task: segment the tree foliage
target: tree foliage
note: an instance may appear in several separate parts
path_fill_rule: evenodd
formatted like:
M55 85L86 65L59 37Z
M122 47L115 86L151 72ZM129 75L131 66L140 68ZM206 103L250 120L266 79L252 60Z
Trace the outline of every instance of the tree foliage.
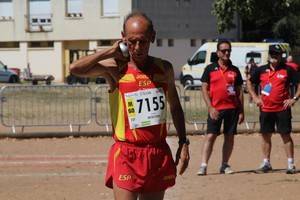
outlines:
M222 33L235 27L236 22L235 20L237 15L243 23L243 28L249 31L249 27L245 27L247 23L251 25L252 31L259 30L267 32L271 32L274 37L282 38L289 42L296 42L299 36L300 24L300 0L215 0L213 4L213 13L217 18L217 23L218 31Z

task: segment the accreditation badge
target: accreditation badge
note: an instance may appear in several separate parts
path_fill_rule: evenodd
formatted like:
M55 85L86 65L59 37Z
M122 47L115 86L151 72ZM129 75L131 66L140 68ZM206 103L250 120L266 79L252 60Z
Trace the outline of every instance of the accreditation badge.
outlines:
M165 94L162 88L155 88L142 90L126 93L124 94L126 105L126 107L130 129L140 128L150 126L161 124L166 122L166 99Z
M229 96L233 96L236 95L235 89L233 85L227 85L227 92Z
M266 84L263 88L261 92L263 95L269 96L272 89L272 87L271 83L267 83L269 84Z

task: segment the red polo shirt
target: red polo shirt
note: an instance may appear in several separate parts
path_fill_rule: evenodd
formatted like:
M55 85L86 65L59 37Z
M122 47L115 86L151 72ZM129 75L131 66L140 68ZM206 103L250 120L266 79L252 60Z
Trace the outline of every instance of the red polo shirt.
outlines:
M284 109L283 101L290 98L289 91L290 83L297 84L298 82L298 73L292 69L284 65L279 66L272 70L268 64L260 67L255 70L251 75L250 80L253 84L259 85L262 91L267 84L271 84L271 90L268 95L262 93L261 96L263 103L261 110L265 112L276 112L285 110Z
M290 67L296 71L299 71L299 65L297 63L291 62L287 62L286 65Z
M231 64L223 71L220 66L216 63L212 63L206 67L202 76L201 81L207 83L209 87L209 93L211 101L211 105L217 110L232 109L236 108L240 106L240 102L238 98L239 94L237 90L237 86L242 86L243 82L239 69Z

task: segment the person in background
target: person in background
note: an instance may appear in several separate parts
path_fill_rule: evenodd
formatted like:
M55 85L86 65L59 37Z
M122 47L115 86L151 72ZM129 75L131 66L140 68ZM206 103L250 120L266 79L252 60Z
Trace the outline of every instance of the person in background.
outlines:
M262 145L263 161L257 172L261 172L265 173L271 171L272 169L270 157L271 153L272 143L271 139L272 135L275 131L275 127L280 135L284 144L284 148L287 158L287 167L286 174L292 174L296 173L296 168L294 162L294 144L291 135L292 127L291 118L292 120L291 108L299 98L300 92L299 74L290 68L286 66L282 57L283 51L280 45L271 45L269 49L269 64L259 67L252 73L247 81L248 90L255 103L260 109L260 115L259 119L260 123L260 130L262 138ZM298 90L294 96L290 97L289 88L291 83L297 85ZM259 85L261 89L261 95L257 95L254 89L254 85Z
M254 58L251 58L245 68L245 71L246 79L249 79L250 78L250 74L253 73L254 70L258 67L256 63L255 62ZM252 99L251 95L249 95L249 99L248 100L250 104L250 106L254 105L252 103ZM255 91L258 92L258 86L255 86Z
M254 58L250 58L249 62L248 63L245 68L245 72L247 80L249 78L251 73L258 67L256 63L255 62Z
M230 58L231 50L231 43L228 41L219 41L217 45L217 51L218 61L207 66L205 69L201 79L202 83L202 94L205 102L208 108L207 131L206 133L202 150L202 156L200 168L197 174L200 175L206 175L208 162L212 152L215 141L220 132L222 122L224 122L224 138L222 158L220 169L220 173L225 174L232 174L233 171L228 163L232 153L234 144L234 136L237 132L237 124L242 123L244 119L243 96L242 86L243 82L241 74L238 68L232 65Z
M294 61L292 55L289 55L286 60L286 65L290 67L296 71L299 71L299 65L295 62Z
M299 66L296 62L294 62L292 55L291 55L287 57L286 61L286 65L291 68L297 72L299 72L300 71ZM291 95L295 96L293 95L296 93L297 89L297 85L293 85L292 83L291 88Z

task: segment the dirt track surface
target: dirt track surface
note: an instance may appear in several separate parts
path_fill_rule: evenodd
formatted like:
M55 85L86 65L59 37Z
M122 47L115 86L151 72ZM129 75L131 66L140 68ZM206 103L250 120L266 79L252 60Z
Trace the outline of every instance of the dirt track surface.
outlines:
M0 139L0 200L81 200L85 199L94 200L113 200L112 191L104 186L104 179L106 167L107 152L113 141L110 137L95 137L90 138L30 139L26 140L6 139ZM230 175L218 175L223 137L219 137L216 142L213 154L209 163L208 175L203 177L196 176L200 161L200 156L203 136L190 136L191 143L190 147L191 161L188 170L184 175L177 178L176 186L166 191L165 200L200 200L204 199L215 200L246 200L250 199L277 200L281 199L288 200L300 200L300 172L294 175L285 175L286 159L279 135L273 136L272 164L275 172L264 174L257 174L252 171L261 163L260 138L258 134L251 135L237 135L235 147L230 164L237 173ZM295 144L296 165L300 168L300 134L293 136ZM177 137L169 137L168 142L174 152L177 146Z

